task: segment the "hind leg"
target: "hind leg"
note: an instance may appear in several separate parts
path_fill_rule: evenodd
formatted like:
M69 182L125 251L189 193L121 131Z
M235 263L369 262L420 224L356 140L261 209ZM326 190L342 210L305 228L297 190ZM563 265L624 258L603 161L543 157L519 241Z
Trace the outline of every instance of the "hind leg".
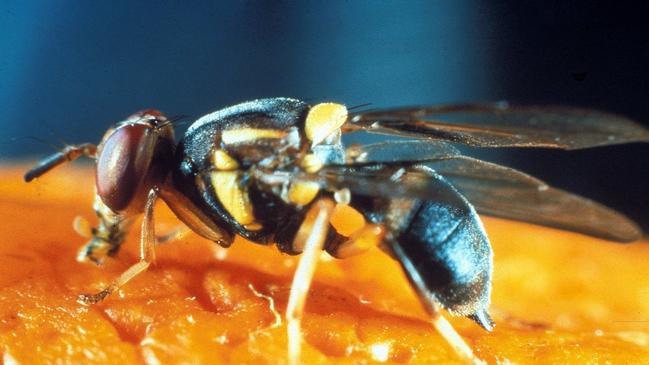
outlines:
M433 314L431 322L438 332L454 351L456 354L466 362L470 364L485 364L485 362L476 357L471 348L462 338L448 321L438 312Z
M440 312L439 305L427 298L429 297L418 293L422 299L422 303L431 317L431 323L436 330L453 350L465 363L478 365L486 363L476 357L470 346L465 342L461 336ZM412 262L406 258L400 245L394 244L388 244L380 246L384 251L398 260L403 268L405 273L414 284L415 289L417 289L417 282L421 282L422 278L419 275Z
M293 278L286 313L287 324L288 358L289 364L295 365L300 363L301 346L302 342L301 321L306 298L318 260L320 253L324 246L329 224L329 219L333 210L333 202L324 199L315 203L307 214L294 239L294 247L299 251L303 251Z

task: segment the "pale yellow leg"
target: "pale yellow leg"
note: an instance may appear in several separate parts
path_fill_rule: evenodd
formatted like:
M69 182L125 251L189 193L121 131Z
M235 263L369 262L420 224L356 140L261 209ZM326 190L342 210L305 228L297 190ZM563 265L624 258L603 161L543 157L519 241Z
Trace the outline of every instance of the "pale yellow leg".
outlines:
M385 234L385 229L383 226L375 224L365 224L362 228L355 232L344 242L337 248L334 254L335 257L343 259L361 254L365 252L371 248L379 245Z
M331 201L323 199L315 203L307 215L296 235L294 247L303 247L302 255L294 275L286 312L288 344L288 361L290 365L296 365L300 363L301 347L302 342L301 321L306 298L318 260L326 239L329 222L334 205Z
M155 233L154 226L153 209L157 196L156 192L152 189L148 195L145 207L141 230L140 257L140 261L130 267L125 271L107 287L101 291L95 294L80 294L77 300L80 304L88 305L100 302L113 292L117 290L138 275L146 270L155 260Z
M432 319L432 323L435 328L460 358L468 364L481 365L486 363L475 356L471 348L456 331L453 327L442 315L439 311L436 311Z
M193 231L187 227L183 226L180 226L175 228L171 231L161 236L156 236L156 244L165 244L174 241L182 239Z
M170 182L166 182L157 190L161 198L179 219L192 231L210 240L215 242L223 247L229 247L233 241L233 237L226 231L219 227L216 223L188 198L183 194L176 190ZM163 239L163 243L168 240Z

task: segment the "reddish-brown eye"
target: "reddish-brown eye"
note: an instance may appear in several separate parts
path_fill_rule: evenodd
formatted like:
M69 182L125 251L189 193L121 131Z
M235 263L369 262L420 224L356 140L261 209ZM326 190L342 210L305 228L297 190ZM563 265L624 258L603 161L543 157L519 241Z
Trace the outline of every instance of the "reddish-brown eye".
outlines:
M145 116L155 117L157 119L164 118L164 115L159 111L155 109L144 109L130 115L127 119L136 119L134 120L140 119Z
M153 138L152 127L142 124L124 125L117 129L103 141L100 152L97 158L96 173L96 181L97 191L103 202L111 209L116 212L124 210L136 200L148 168L151 156L151 143Z

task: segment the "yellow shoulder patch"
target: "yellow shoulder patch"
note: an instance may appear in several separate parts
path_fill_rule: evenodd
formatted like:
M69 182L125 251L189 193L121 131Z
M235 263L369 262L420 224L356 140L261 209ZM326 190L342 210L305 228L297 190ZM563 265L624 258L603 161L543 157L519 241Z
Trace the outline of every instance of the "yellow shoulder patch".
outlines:
M305 123L305 133L307 137L312 143L313 146L319 144L323 141L330 135L335 132L347 121L348 113L347 109L344 105L335 103L322 103L313 106L309 111Z

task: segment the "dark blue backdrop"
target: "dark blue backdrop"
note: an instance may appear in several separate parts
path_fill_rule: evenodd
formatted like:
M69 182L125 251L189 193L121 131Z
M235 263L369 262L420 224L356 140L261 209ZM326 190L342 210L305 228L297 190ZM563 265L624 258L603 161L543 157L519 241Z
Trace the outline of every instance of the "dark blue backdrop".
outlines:
M134 111L148 107L158 108L170 115L186 114L196 117L229 104L258 97L289 96L312 100L334 100L353 105L371 102L376 107L416 104L496 100L578 105L615 111L643 121L649 121L648 99L649 95L649 27L646 23L647 5L599 6L587 1L469 1L377 2L333 1L313 2L243 1L194 3L191 7L180 1L153 2L107 1L3 1L0 5L0 123L0 157L7 159L51 153L51 147L22 137L33 136L55 143L97 141L107 126ZM575 191L621 209L649 227L649 147L643 144L568 153L553 151L504 151L475 153L521 168L563 188Z

